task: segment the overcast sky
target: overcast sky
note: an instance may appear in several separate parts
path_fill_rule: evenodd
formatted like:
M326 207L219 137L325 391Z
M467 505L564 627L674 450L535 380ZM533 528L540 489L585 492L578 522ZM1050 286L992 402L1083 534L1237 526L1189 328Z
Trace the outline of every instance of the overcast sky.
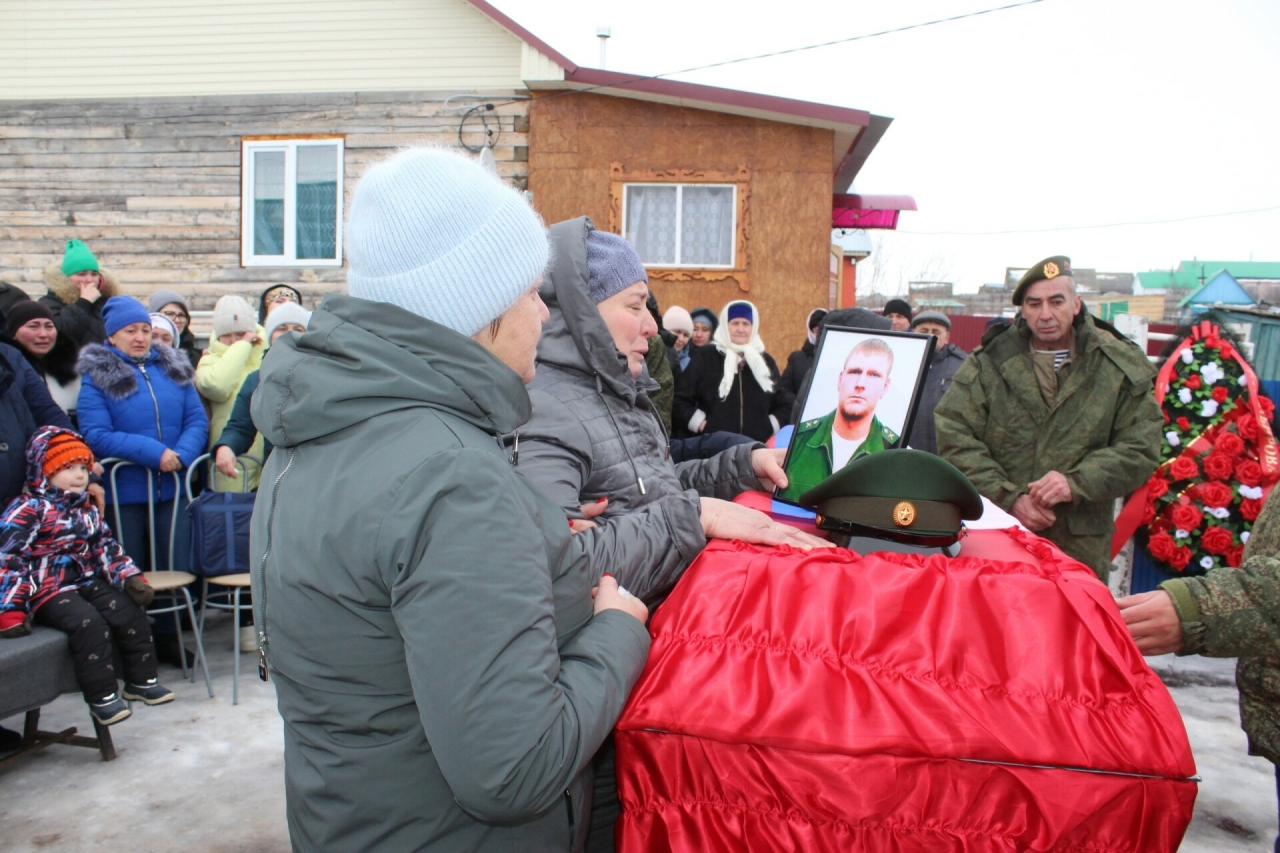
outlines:
M1171 268L1183 259L1280 261L1280 3L1275 0L1044 0L1022 8L783 56L676 75L680 79L868 110L895 120L853 184L857 192L913 195L920 211L901 215L898 232L873 232L881 272L860 274L890 293L913 277L951 280L964 292L1003 279L1005 266L1027 266L1050 254L1068 254L1077 267L1124 272ZM616 71L655 74L859 35L1017 2L1013 0L915 0L911 2L799 0L776 4L686 0L495 0L495 5L580 65L598 66L597 24L611 25L607 66ZM1105 227L1118 223L1176 219L1270 207L1271 211L1166 224Z

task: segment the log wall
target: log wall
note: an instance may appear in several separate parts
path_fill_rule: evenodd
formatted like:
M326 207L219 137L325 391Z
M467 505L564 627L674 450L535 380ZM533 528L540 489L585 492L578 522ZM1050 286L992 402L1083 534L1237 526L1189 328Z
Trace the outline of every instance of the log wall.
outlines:
M84 239L105 267L115 272L128 292L144 297L160 286L183 292L197 309L210 308L222 293L241 292L254 302L265 283L286 282L299 287L310 305L326 292L343 289L345 267L241 267L241 137L280 134L340 134L344 136L344 218L359 179L367 168L403 147L424 144L458 146L459 111L444 109L444 99L457 91L267 95L39 101L0 101L0 279L20 285L35 297L44 293L42 268L61 257L67 239ZM509 100L514 91L484 93L498 107L488 115L502 132L494 149L499 174L523 190L528 176L528 100ZM483 139L472 119L463 138L474 146Z

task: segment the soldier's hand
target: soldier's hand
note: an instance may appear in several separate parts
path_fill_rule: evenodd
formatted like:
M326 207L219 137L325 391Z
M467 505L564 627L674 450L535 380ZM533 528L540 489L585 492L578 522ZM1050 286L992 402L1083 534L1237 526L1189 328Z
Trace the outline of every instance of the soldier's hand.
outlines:
M1073 498L1069 482L1065 476L1057 471L1050 471L1037 481L1030 483L1028 487L1031 498L1046 508L1069 501Z
M788 480L782 467L786 454L786 449L777 449L764 448L753 451L751 456L754 472L764 485L771 487L785 488L788 484Z
M710 498L701 498L701 521L705 536L709 539L716 538L742 541L750 544L769 545L790 545L807 551L816 548L835 547L828 541L775 521L765 513L727 501Z
M1171 653L1181 650L1183 643L1182 626L1171 596L1162 590L1123 597L1117 603L1130 634L1141 653L1148 656Z
M1056 520L1056 515L1049 509L1040 505L1028 495L1024 494L1018 497L1011 508L1011 512L1023 526L1032 531L1039 531L1049 528Z

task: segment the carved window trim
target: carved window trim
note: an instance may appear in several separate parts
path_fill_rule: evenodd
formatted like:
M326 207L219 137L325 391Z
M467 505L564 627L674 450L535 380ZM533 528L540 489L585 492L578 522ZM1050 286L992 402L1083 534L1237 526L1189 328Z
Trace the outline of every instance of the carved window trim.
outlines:
M734 263L732 268L720 267L704 268L655 266L646 268L651 280L678 282L698 281L705 282L734 281L742 292L750 291L747 273L750 230L750 170L742 164L734 172L726 172L692 169L644 170L627 171L622 163L610 164L610 190L608 230L621 235L625 189L626 184L655 184L662 183L685 184L731 184L736 186L736 225Z

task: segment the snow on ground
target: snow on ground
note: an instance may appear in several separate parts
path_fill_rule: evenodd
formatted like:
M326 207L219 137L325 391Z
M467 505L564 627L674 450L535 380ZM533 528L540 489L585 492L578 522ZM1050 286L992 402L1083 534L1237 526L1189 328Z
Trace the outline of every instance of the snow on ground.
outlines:
M176 703L150 708L135 703L133 717L111 728L119 758L104 764L94 750L56 745L0 773L0 840L6 852L181 853L283 853L290 850L284 813L281 723L276 713L273 687L257 679L255 655L241 656L240 705L231 706L231 617L216 613L206 627L216 698L207 700L203 679L187 684L173 667L161 667L162 680L179 695ZM1270 762L1246 755L1246 740L1239 726L1233 661L1169 657L1151 658L1182 712L1202 778L1195 814L1181 849L1184 853L1271 853L1277 826L1275 776ZM44 709L40 722L46 731L75 726L91 732L87 711L80 697L68 694ZM20 717L0 722L20 730Z

